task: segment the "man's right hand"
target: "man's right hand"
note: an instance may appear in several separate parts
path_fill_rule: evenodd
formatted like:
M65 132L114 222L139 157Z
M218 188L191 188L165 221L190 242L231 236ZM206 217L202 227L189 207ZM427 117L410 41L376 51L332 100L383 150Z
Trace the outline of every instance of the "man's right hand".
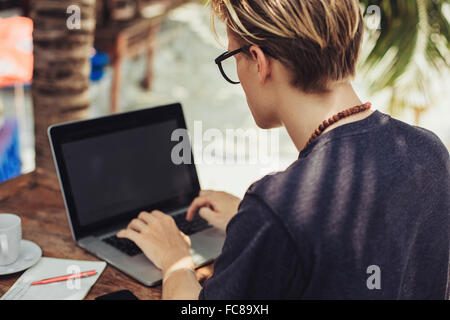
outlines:
M206 190L202 190L197 198L194 199L187 212L186 219L191 222L198 210L200 216L207 221L213 226L225 231L229 221L236 215L241 199L238 198L228 193L224 192Z

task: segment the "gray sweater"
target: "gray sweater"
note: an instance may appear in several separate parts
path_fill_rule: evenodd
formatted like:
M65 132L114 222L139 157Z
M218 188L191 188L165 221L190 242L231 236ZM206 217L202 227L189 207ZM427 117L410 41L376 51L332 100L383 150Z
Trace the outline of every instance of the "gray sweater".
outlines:
M214 274L206 283L200 294L200 299L443 299L447 289L449 258L450 172L449 152L434 134L424 129L413 127L378 111L364 120L344 125L322 135L299 154L299 159L285 171L266 176L248 189L237 214L230 222L227 229L227 236L221 256L216 260Z

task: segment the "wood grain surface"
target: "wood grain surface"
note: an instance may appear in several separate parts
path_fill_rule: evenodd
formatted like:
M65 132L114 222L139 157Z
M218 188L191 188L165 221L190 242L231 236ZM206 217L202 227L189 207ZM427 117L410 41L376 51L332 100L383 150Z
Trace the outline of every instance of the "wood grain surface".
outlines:
M27 174L0 184L0 213L14 213L19 215L22 220L23 239L31 240L41 247L44 257L48 257L85 260L100 260L77 245L72 237L59 185L56 176L48 174L38 169L34 173ZM161 286L150 288L140 284L112 266L108 265L85 299L91 300L98 296L124 289L129 290L140 299L161 299ZM0 297L10 288L23 272L0 277ZM201 283L212 274L213 265L211 264L197 270L197 276Z

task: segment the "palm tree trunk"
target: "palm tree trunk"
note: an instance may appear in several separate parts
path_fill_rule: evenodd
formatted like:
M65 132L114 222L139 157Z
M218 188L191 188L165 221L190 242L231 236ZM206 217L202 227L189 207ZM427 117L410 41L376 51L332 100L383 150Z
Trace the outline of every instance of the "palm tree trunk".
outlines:
M34 22L33 40L34 46L34 71L32 89L32 95L35 125L34 130L35 134L36 168L40 168L50 173L55 173L51 152L47 136L47 128L53 124L70 121L84 119L88 116L88 110L90 102L89 90L90 56L93 45L95 24L95 0L32 0L30 16ZM67 21L71 14L66 11L70 5L77 5L81 10L81 28L70 30L67 26Z

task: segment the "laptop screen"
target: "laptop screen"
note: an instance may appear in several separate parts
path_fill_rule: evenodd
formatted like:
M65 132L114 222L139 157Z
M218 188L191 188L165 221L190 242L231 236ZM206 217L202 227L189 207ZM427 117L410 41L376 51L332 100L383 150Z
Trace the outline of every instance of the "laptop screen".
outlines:
M173 146L171 139L172 132L178 128L177 121L173 120L132 129L117 132L83 140L63 144L62 149L70 182L75 205L81 226L85 226L122 213L134 208L141 208L157 204L179 195L185 194L193 189L190 173L186 166L173 164L171 160L171 153Z
M167 114L155 111L153 118L150 111L143 111L140 118L139 112L132 114L136 119L131 121L130 114L113 116L100 122L89 120L84 123L69 125L66 130L55 128L52 139L57 141L55 153L66 199L74 228L73 216L76 216L75 224L78 229L107 223L121 217L126 220L136 216L142 210L172 210L189 205L199 189L197 177L194 164L175 164L172 160L172 151L179 141L172 141L172 133L177 129L185 127L184 120L180 122L181 106L179 112L170 112L171 108L167 108Z

